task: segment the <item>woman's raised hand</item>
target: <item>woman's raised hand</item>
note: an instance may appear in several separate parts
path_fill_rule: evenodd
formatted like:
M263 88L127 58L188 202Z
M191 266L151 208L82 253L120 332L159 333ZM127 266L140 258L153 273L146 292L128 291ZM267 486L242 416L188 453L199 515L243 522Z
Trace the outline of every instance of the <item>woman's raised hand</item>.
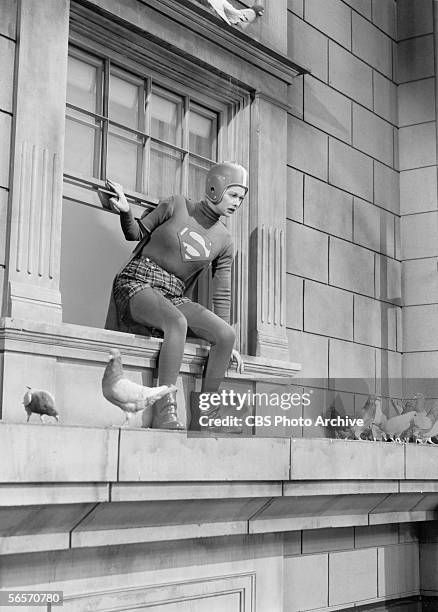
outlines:
M116 196L110 197L109 200L112 207L117 213L123 212L127 212L130 210L130 206L125 196L122 185L121 185L108 179L106 181L106 187L111 191L115 192Z

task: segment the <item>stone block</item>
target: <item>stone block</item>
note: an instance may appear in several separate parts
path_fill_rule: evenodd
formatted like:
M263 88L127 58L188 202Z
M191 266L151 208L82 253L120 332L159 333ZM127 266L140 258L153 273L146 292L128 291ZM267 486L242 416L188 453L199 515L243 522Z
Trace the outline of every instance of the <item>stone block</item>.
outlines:
M353 104L353 145L357 148L371 156L392 167L394 161L393 140L393 129L392 125L371 112L356 104Z
M368 250L356 245L345 242L336 238L330 238L330 270L329 283L338 287L374 297L374 254Z
M404 478L404 451L402 447L382 442L375 442L352 440L313 440L311 444L304 440L291 440L291 480L311 480L315 478L315 465L318 465L318 480L348 480L352 479L365 480ZM349 505L357 503L364 513L367 502L371 504L376 496L371 496L369 501L366 496L361 499L348 498L337 500L341 503L345 502ZM331 506L325 510L324 514L336 514ZM381 499L377 496L376 504ZM380 498L385 499L385 493Z
M398 40L402 40L406 38L411 38L428 34L433 32L433 0L397 0L397 26Z
M303 326L303 284L304 282L302 278L287 273L286 278L286 291L287 295L286 310L286 323L287 327L299 330L302 330Z
M328 151L328 139L327 135L293 116L289 114L288 119L288 164L295 168L316 176L327 181Z
M401 397L404 391L403 387L402 372L402 355L398 352L382 350L376 350L376 393L383 396L390 397ZM392 415L390 406L388 404L387 412ZM396 349L402 350L401 346ZM385 408L385 399L384 406Z
M398 54L397 77L398 83L402 83L426 78L434 76L434 58L433 35L428 35L418 38L413 38L400 42L398 46Z
M399 102L399 126L401 127L414 124L435 121L435 78L429 78L401 84L398 88Z
M438 590L438 574L436 570L438 563L438 545L435 543L422 543L420 550L420 565L421 585L422 591L430 591L434 592Z
M2 142L2 146L0 148L0 187L9 188L9 168L10 158L11 136L11 116L0 111L0 142Z
M328 598L328 555L323 554L321 555L314 555L291 557L284 560L284 582L285 586L284 599L284 609L290 612L298 612L315 608L323 608L327 606Z
M372 201L373 195L373 160L369 157L361 152L341 142L330 138L329 141L329 181L330 183L367 200Z
M419 168L414 170L404 171L400 173L400 212L402 215L437 210L437 171L436 167L428 167L424 168Z
M326 0L324 7L324 11L321 11L321 6L319 0L306 0L305 7L305 20L311 24L331 38L335 40L343 46L351 50L351 10L340 0Z
M289 350L291 360L298 359L302 365L301 376L310 379L326 379L328 376L328 339L315 335L293 330L288 330Z
M382 597L401 596L406 594L419 592L420 586L419 559L419 549L417 543L410 543L393 546L389 546L382 548L378 547L378 596Z
M404 309L403 331L403 350L408 352L417 351L433 351L438 350L438 304L429 304L431 305L413 306L409 306Z
M310 75L306 75L304 82L304 117L306 121L324 131L351 144L351 101L344 96L325 84L317 80Z
M392 77L392 39L361 16L353 12L352 19L352 49L353 53L385 75L390 78Z
M398 544L399 538L398 524L390 524L388 525L360 526L354 528L355 535L354 540L354 548L366 548L378 546L384 546L392 544Z
M403 355L403 376L406 381L413 380L422 379L422 385L424 392L435 397L437 392L436 375L438 368L438 351L426 352L407 353Z
M375 367L375 350L371 347L334 339L330 341L329 362L330 366L329 371L329 377L335 379L337 388L348 391L353 389L357 393L374 393ZM354 379L350 383L348 379Z
M395 253L394 247L395 235L395 218L393 214L383 210L376 206L358 198L354 198L354 242L373 250L393 257Z
M117 479L117 451L118 431L114 429L83 428L75 427L26 424L16 424L0 423L0 482L7 483L36 482L96 482L113 481ZM9 460L14 456L14 461Z
M294 13L300 17L303 18L303 8L304 0L288 0L288 10Z
M323 282L327 282L328 276L328 236L316 230L290 221L287 221L287 272L293 274L316 280Z
M8 37L12 39L16 39L16 28L17 8L17 4L16 0L3 0L0 4L0 34Z
M225 475L228 480L280 480L287 479L289 474L289 440L278 438L242 438L238 440L230 437L217 438L212 445L212 437L195 436L187 438L187 432L124 429L120 431L119 472L119 481L135 482L152 480L155 482L197 480L204 481L223 480Z
M410 259L430 257L434 257L438 255L438 245L437 241L438 231L438 212L427 212L425 213L405 216L401 218L401 232L402 254L402 259Z
M9 193L7 190L0 188L0 265L5 266L6 232L7 223L8 201L8 197Z
M302 223L303 221L303 205L304 183L304 178L303 173L294 169L295 168L288 167L287 172L288 181L287 186L287 217L288 219Z
M329 41L329 84L356 101L370 108L373 108L373 94L372 69L362 61L354 56L336 43Z
M294 531L292 532L288 532L283 534L284 557L285 556L297 555L301 554L301 547L302 531Z
M86 362L82 363L73 363L69 361L59 360L57 369L56 396L63 408L63 423L71 425L94 425L102 427L121 426L125 419L124 413L116 406L108 402L103 396L101 390L101 381L106 365ZM134 370L124 365L125 376L134 382L148 386L152 386L152 369L147 368ZM131 416L131 427L141 427L141 412ZM82 401L83 396L87 398L87 402ZM90 404L94 407L90 412Z
M14 70L15 42L0 36L0 56L1 60L0 65L0 81L1 85L0 92L0 109L8 112L12 112Z
M396 4L395 0L372 0L372 19L373 23L385 32L392 38L396 39Z
M391 81L374 70L373 75L374 88L373 86L374 112L382 117L396 126L398 119L397 107L398 109L397 86Z
M352 240L353 203L353 199L351 195L324 182L318 180L306 175L304 187L304 222L308 225L320 230L347 240Z
M357 342L381 348L386 348L392 350L396 350L396 315L395 308L386 303L361 296L355 295L354 300L354 341Z
M422 124L400 128L399 132L400 160L400 171L436 164L436 129L435 122L430 122Z
M397 215L400 214L400 198L399 177L399 173L385 165L375 160L374 163L374 202L380 206L392 212Z
M330 286L310 281L305 281L304 300L304 331L347 340L353 340L353 295L346 291L340 290Z
M414 542L418 542L419 538L419 527L417 523L406 523L398 525L399 531L399 542L402 543Z
M305 554L351 549L354 547L354 527L347 527L335 529L331 528L327 529L304 530L302 536L302 550Z
M289 112L295 116L301 119L303 118L304 108L304 77L303 75L297 76L293 79L292 83L288 85L288 98Z
M371 599L377 597L377 550L373 548L370 549L332 553L330 554L329 565L329 606L352 603L357 603L363 600Z
M346 0L344 1L356 11L368 18L371 19L372 7L371 0Z
M403 306L408 306L425 304L438 303L438 258L426 258L407 261L402 263Z
M287 30L288 36L288 55L293 61L310 69L312 73L323 81L327 82L327 65L328 43L327 38L320 32L292 13L289 13L288 18Z

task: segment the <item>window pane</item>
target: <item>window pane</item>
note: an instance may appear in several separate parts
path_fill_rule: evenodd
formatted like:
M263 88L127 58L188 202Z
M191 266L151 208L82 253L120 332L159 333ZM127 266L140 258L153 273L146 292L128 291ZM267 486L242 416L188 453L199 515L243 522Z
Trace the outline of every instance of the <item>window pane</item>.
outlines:
M67 102L86 110L98 113L100 110L97 103L98 91L99 73L101 69L69 55L68 62Z
M212 118L204 116L191 110L189 117L189 151L213 160L216 160L216 121Z
M110 80L109 99L109 118L125 126L135 129L139 129L139 109L140 89L139 85L136 85L111 74Z
M172 100L160 95L153 93L151 97L151 104L150 108L151 114L151 135L169 143L181 146L182 140L181 118L182 116L182 101Z
M181 178L182 158L181 154L172 150L168 147L156 143L152 143L150 157L150 175L149 186L146 192L155 197L163 197L181 192Z
M122 184L126 189L137 190L138 155L142 147L141 140L135 137L134 138L122 137L114 133L108 133L108 140L107 171L107 177L114 181Z
M89 177L98 176L98 169L94 167L95 161L95 150L99 148L100 130L97 126L89 125L80 122L70 117L66 117L66 124L65 153L65 169L76 172Z
M205 181L208 171L213 164L191 159L189 166L189 190L188 194L191 199L196 200L200 200L204 198L205 194Z

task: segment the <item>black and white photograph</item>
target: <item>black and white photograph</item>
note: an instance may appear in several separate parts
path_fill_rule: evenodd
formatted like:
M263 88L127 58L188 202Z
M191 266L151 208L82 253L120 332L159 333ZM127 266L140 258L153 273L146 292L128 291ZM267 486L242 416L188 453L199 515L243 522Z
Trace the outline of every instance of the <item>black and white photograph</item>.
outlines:
M438 612L438 0L0 0L0 611L137 612Z

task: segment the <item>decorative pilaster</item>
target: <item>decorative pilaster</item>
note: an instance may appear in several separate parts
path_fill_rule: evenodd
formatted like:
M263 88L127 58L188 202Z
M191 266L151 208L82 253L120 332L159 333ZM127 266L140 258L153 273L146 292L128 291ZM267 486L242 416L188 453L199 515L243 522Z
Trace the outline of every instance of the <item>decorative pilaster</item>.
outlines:
M64 139L69 7L69 0L46 0L42 3L31 0L20 0L19 4L17 69L16 73L11 180L11 205L7 262L7 288L6 315L17 318L32 319L51 322L61 321L62 316L59 280L61 237L62 178Z
M286 170L287 148L287 112L272 100L258 94L252 106L251 127L252 148L250 169L251 177L250 256L250 288L249 295L251 352L259 356L289 361L288 344L285 321L286 280L285 249L287 178Z

